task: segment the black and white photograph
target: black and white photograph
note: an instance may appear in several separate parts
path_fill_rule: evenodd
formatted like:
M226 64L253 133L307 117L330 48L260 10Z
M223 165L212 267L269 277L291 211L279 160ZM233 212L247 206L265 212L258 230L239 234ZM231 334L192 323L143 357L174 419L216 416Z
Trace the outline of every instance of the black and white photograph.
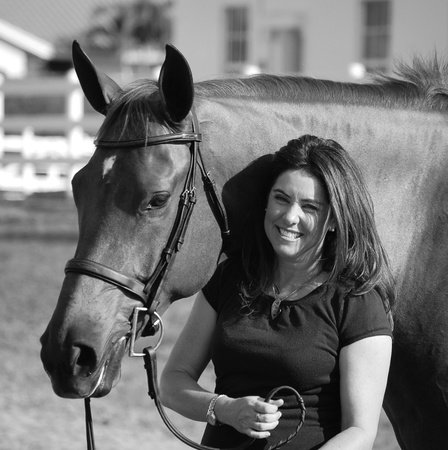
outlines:
M0 0L0 417L0 450L275 450L448 450L448 16L447 0Z

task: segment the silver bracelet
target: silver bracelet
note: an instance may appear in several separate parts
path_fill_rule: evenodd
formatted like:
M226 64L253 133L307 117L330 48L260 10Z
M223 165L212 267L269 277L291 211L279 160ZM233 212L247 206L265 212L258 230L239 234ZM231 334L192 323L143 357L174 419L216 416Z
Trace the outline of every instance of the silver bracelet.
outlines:
M218 426L222 424L217 420L215 412L215 408L217 400L222 396L224 395L222 394L217 394L210 401L206 415L206 419L207 423L213 426Z

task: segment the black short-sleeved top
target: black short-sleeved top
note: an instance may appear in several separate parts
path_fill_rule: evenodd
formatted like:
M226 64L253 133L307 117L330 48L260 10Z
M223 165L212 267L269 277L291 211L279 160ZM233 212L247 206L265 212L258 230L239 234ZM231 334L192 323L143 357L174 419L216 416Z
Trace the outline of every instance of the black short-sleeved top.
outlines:
M216 375L216 393L237 397L252 395L265 397L273 388L284 385L292 386L302 395L306 408L305 422L297 437L291 443L281 448L298 450L319 448L323 443L339 432L341 423L338 358L341 348L363 338L378 335L392 335L382 300L375 290L360 296L349 296L340 286L324 284L299 300L283 302L279 316L272 320L270 316L270 308L274 299L265 294L252 301L250 310L240 292L242 270L239 261L227 260L220 265L212 278L203 290L205 297L218 314L216 327L212 345L212 359ZM279 393L285 400L279 426L272 432L269 440L256 440L251 449L263 449L292 433L296 427L298 410L293 396L284 391L286 396ZM207 425L203 438L203 443L210 446L227 447L235 446L245 437L229 426L212 427Z

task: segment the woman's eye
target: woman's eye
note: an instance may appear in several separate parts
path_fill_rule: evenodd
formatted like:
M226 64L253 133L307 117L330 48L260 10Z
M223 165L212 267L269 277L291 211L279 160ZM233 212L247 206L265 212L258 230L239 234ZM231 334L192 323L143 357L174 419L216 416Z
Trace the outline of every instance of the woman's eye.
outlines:
M277 201L281 203L287 203L288 201L289 200L285 197L281 195L276 195L275 194L274 199Z
M312 204L306 204L302 206L302 209L314 212L317 211L318 211L318 207L316 205Z
M153 209L157 209L163 207L168 201L170 197L170 193L157 193L159 194L154 194L149 203L148 204L146 209L150 210Z

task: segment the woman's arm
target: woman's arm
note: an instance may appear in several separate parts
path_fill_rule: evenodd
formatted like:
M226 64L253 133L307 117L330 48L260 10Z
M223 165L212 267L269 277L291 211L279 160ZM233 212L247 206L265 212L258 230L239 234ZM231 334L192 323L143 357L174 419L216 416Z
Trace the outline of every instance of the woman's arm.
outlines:
M392 341L389 336L374 336L363 339L345 347L341 350L339 363L340 367L340 391L341 397L342 431L320 448L327 450L341 449L348 450L371 450L376 436L387 380L391 355Z
M189 318L174 347L161 376L160 385L161 400L163 404L188 418L198 421L206 421L206 416L209 404L215 394L202 388L197 381L210 360L210 349L217 316L214 310L207 301L201 291L196 298ZM281 414L277 408L283 404L283 400L277 400L266 403L260 398L253 396L234 399L224 395L219 397L215 407L216 418L221 422L228 424L242 433L254 438L265 438L269 436L269 431L276 427Z
M216 321L216 311L210 306L201 291L197 296L188 320L172 350L160 379L160 389L161 399L164 405L191 419L201 421L205 420L208 406L214 394L203 389L197 382L202 373L210 360L210 347Z

